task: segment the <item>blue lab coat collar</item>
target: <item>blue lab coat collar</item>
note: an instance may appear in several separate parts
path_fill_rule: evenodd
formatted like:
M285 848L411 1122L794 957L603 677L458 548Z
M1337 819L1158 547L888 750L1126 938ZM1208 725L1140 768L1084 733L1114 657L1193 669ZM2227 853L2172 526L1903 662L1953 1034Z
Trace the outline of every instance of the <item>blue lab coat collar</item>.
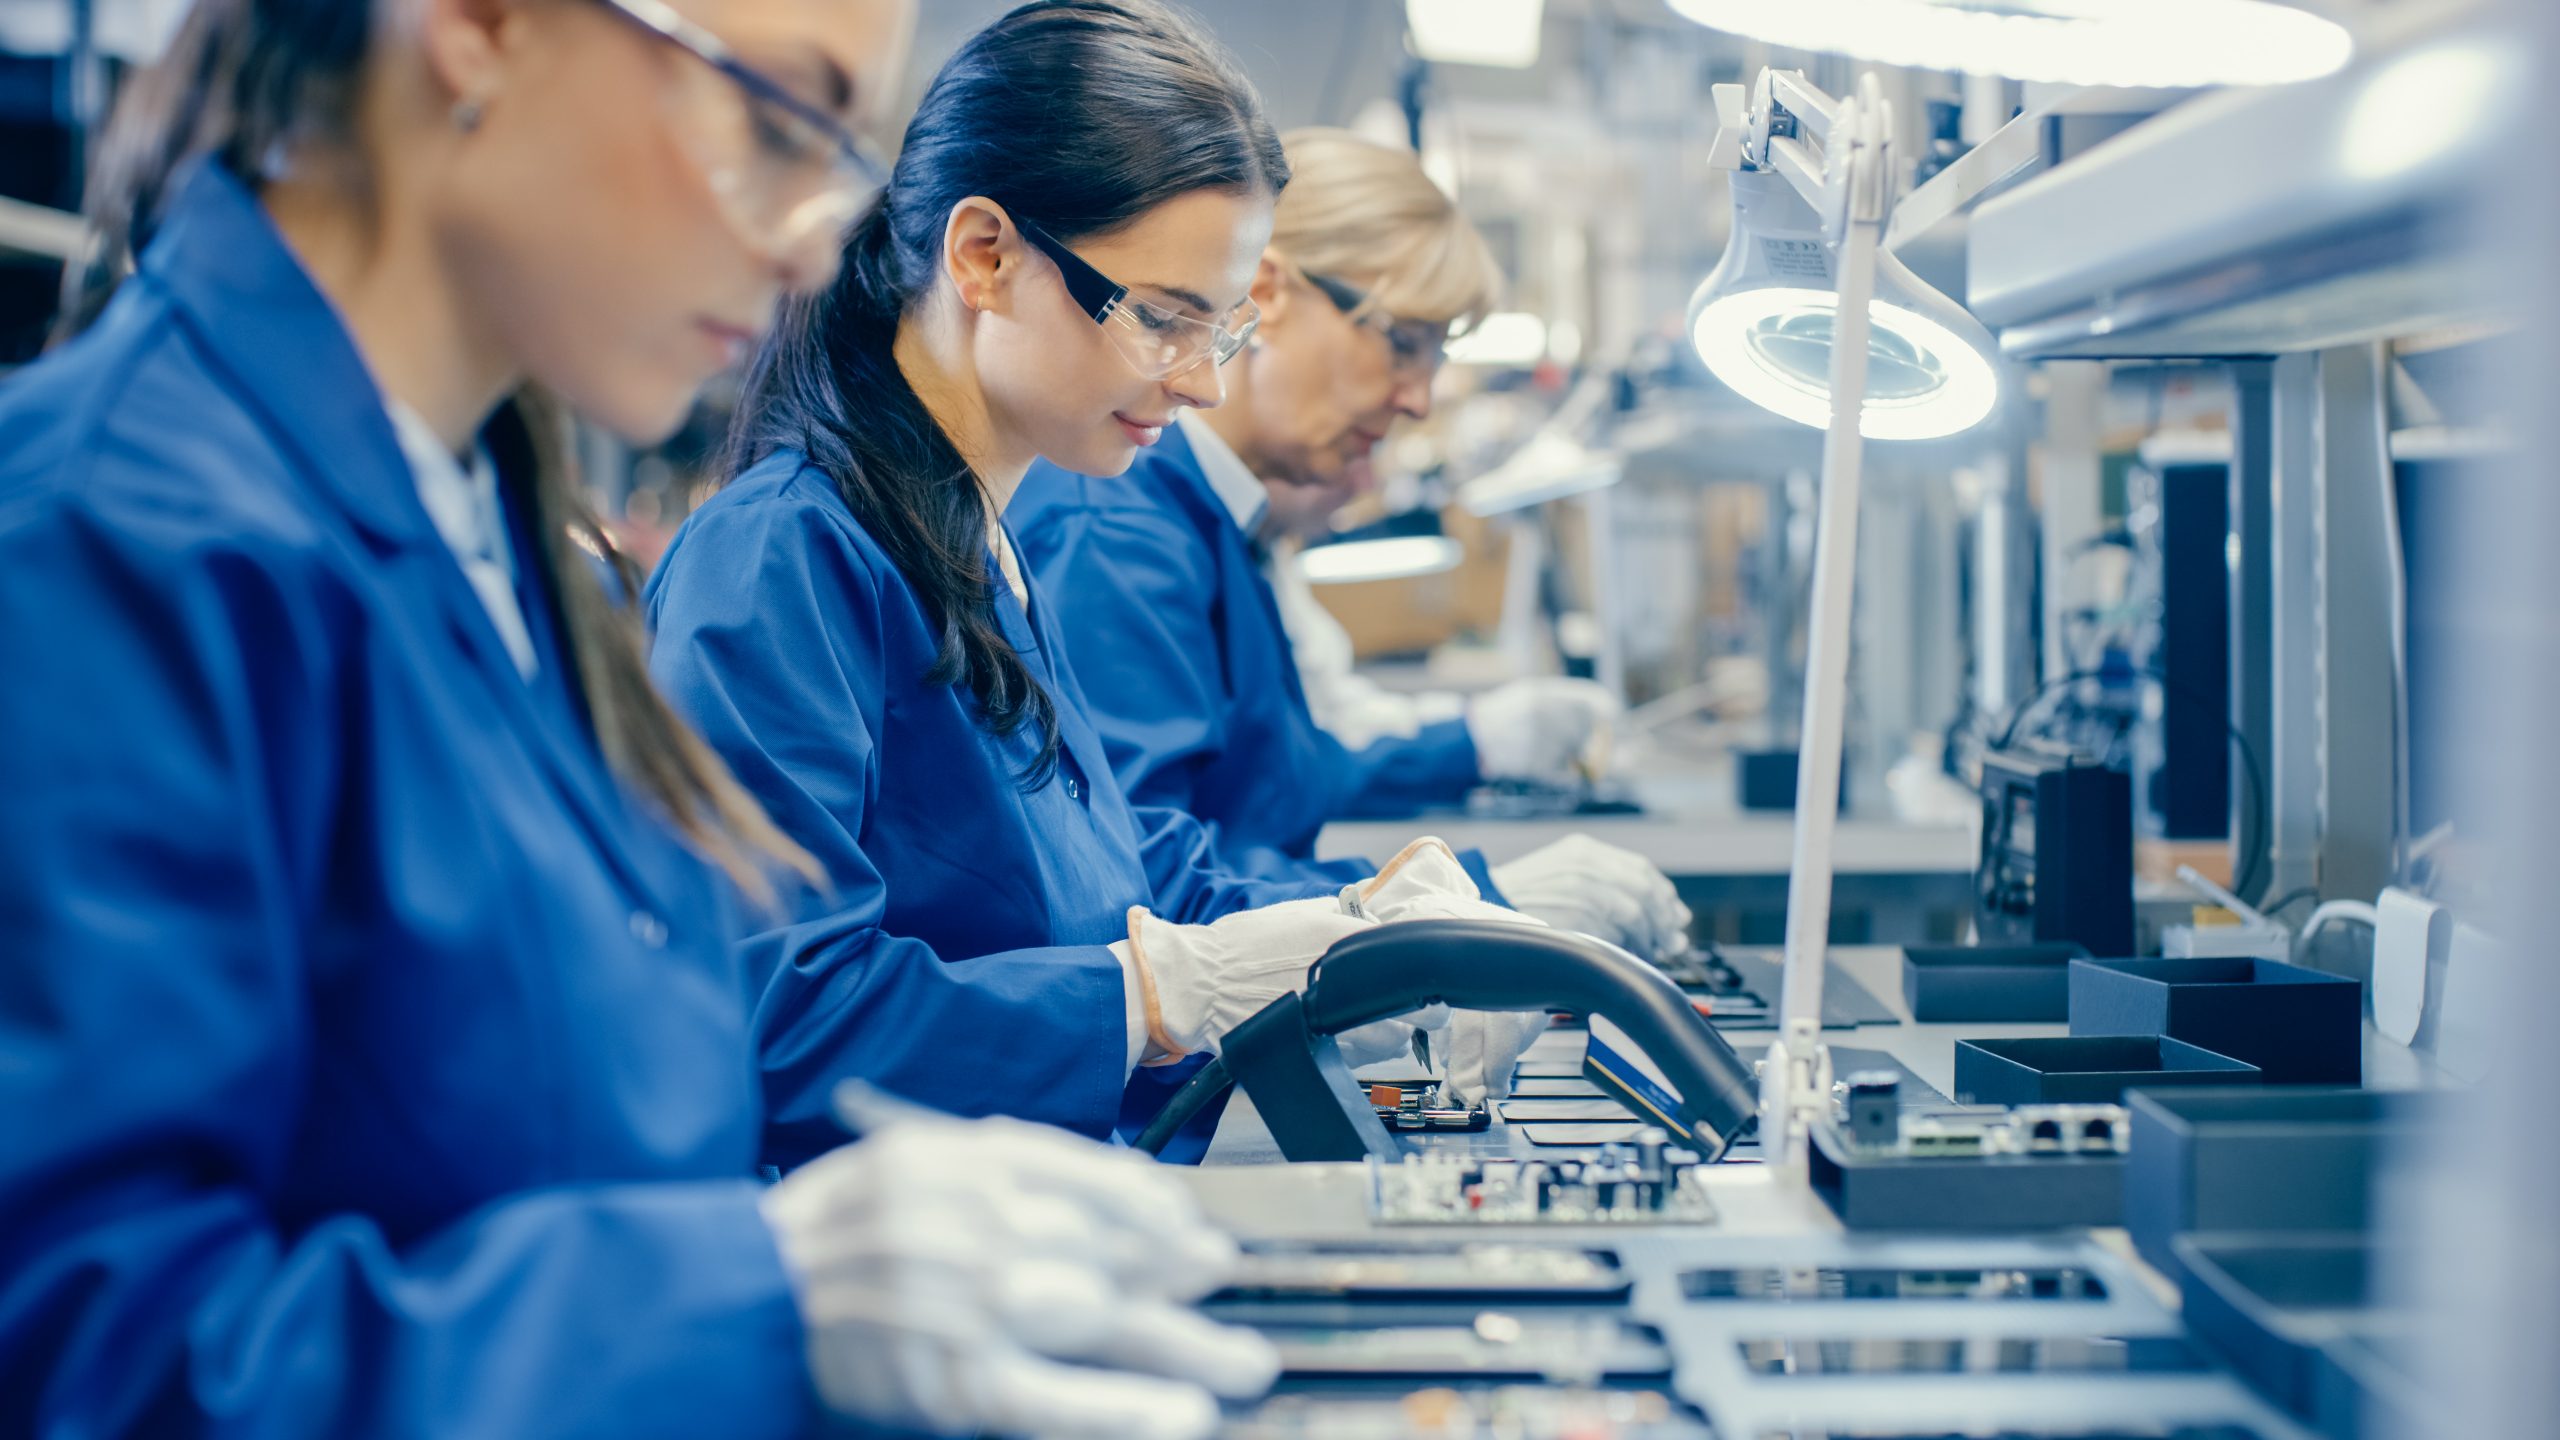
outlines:
M138 265L141 276L163 289L204 348L296 454L303 479L347 515L377 552L441 541L424 509L380 392L340 315L311 279L244 182L217 163L200 163L178 182L177 196Z
M297 463L298 478L348 521L379 559L395 562L385 578L452 634L495 707L534 742L529 746L600 850L634 894L664 911L669 893L632 849L633 819L594 739L577 682L557 641L549 583L519 585L542 656L542 671L529 686L425 510L381 393L341 317L304 270L245 183L219 165L204 162L188 174L139 267L143 279L162 288L206 352L262 414ZM521 486L505 485L521 576L547 574L548 559L524 522ZM521 449L502 423L491 429L493 452Z

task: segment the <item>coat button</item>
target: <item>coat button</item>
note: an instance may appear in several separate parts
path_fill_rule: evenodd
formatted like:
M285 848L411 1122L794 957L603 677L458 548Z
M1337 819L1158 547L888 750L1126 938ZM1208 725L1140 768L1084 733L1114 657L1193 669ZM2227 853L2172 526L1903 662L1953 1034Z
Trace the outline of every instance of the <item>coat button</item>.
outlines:
M668 933L665 924L652 913L645 911L634 911L630 917L629 924L632 937L648 949L660 949L666 944Z

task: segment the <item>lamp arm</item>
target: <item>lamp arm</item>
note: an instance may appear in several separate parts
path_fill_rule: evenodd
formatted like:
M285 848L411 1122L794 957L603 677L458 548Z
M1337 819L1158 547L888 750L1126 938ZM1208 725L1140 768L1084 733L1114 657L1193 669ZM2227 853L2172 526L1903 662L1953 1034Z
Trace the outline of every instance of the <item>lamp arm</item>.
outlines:
M1822 210L1839 248L1837 318L1831 353L1833 410L1824 447L1781 997L1780 1028L1763 1073L1761 1130L1767 1162L1801 1175L1807 1129L1828 1110L1831 1088L1830 1059L1820 1034L1832 892L1863 460L1863 404L1869 373L1871 314L1882 234L1891 209L1892 121L1875 78L1869 75L1833 125Z

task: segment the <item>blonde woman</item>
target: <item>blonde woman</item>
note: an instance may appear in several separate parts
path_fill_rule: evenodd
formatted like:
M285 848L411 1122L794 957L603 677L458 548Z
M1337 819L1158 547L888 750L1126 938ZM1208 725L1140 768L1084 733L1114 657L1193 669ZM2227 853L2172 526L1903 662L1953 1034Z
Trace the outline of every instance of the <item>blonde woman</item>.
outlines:
M1253 343L1227 372L1224 405L1187 413L1121 477L1089 477L1038 464L1007 511L1022 549L1074 636L1075 658L1115 770L1134 803L1186 810L1208 826L1227 865L1257 874L1370 873L1366 862L1314 862L1316 833L1332 818L1396 814L1458 800L1484 779L1562 773L1614 706L1588 682L1535 678L1342 740L1318 722L1301 680L1269 556L1271 541L1312 532L1373 483L1372 453L1399 421L1427 417L1448 334L1490 310L1501 281L1487 244L1408 152L1337 130L1308 129L1283 137L1292 175L1251 291L1263 318ZM1467 867L1493 896L1535 917L1652 955L1682 947L1690 918L1667 880L1644 859L1579 835L1490 872L1471 854Z

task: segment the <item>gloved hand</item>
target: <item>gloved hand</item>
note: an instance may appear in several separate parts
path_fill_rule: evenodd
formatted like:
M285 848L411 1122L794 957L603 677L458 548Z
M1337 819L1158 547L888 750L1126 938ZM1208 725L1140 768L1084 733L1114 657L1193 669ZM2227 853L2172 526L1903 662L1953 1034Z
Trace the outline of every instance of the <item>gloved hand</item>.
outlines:
M1147 1161L1038 1126L1005 1120L964 1122L941 1117L900 1119L796 1171L765 1194L761 1205L800 1303L812 1380L829 1409L857 1421L950 1434L992 1433L1055 1440L1198 1440L1219 1424L1214 1395L1244 1399L1264 1392L1278 1373L1277 1357L1258 1335L1211 1324L1185 1306L1223 1283L1237 1260L1234 1243L1203 1221L1188 1190Z
M1338 941L1368 929L1373 922L1347 914L1335 897L1286 902L1232 914L1204 926L1167 923L1141 906L1129 911L1130 939L1110 947L1133 965L1140 981L1151 1050L1151 1064L1205 1050L1214 1051L1223 1034L1282 995L1303 990L1311 965Z
M1412 843L1374 878L1345 898L1363 914L1385 923L1432 919L1477 919L1543 926L1542 920L1482 900L1480 890L1444 841L1430 836ZM1444 1096L1460 1108L1508 1098L1518 1059L1551 1024L1550 1013L1460 1010L1441 1025L1421 1025L1434 1032L1433 1048L1442 1061Z
M1607 689L1592 681L1553 677L1534 677L1516 681L1476 697L1464 716L1483 778L1552 781L1570 778L1573 767L1620 712L1620 704Z
M1687 950L1692 916L1667 877L1641 856L1577 833L1517 860L1491 869L1493 881L1516 908L1560 928L1594 936L1650 960Z

